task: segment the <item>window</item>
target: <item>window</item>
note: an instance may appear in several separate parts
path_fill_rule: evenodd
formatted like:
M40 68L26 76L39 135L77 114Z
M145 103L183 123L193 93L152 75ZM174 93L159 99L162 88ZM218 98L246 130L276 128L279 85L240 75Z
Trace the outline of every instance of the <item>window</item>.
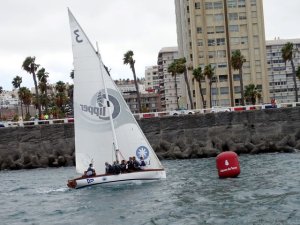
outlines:
M234 81L239 81L240 79L240 75L238 74L234 74L233 77Z
M241 12L243 13L239 13L239 20L246 20L247 19L246 14L247 13Z
M212 88L211 91L212 93L210 94L214 95L218 95L218 88Z
M241 93L240 86L235 86L234 89L234 93L236 94Z
M256 6L256 0L251 0L251 6Z
M218 66L218 68L227 68L227 63L219 63Z
M229 25L229 31L232 32L239 32L239 26L237 25Z
M208 27L207 28L207 34L214 34L214 27L210 26Z
M216 26L215 29L216 33L224 33L224 26Z
M228 94L229 92L229 88L227 87L221 87L220 90L221 95L224 94Z
M231 21L238 20L238 13L229 13L229 20Z
M203 46L203 40L202 39L198 39L197 42L197 46Z
M238 0L238 7L241 8L245 7L246 5L245 0Z
M257 12L256 11L252 11L251 16L252 14L252 18L257 18Z
M224 50L218 50L217 53L217 57L220 58L225 58L226 56L226 51Z
M216 39L217 45L217 46L224 45L225 45L225 38L218 38Z
M220 75L219 78L219 82L227 82L228 78L228 76L226 75Z
M225 19L223 19L223 14L215 14L214 17L216 22L221 22Z
M213 9L213 3L211 2L206 2L205 5L205 9Z
M240 38L236 37L231 37L233 38L230 38L231 45L239 45L240 43Z
M241 37L241 44L248 44L248 37Z
M201 27L197 27L197 33L202 33L202 28Z
M237 6L237 0L228 0L227 3L228 8L236 8Z
M215 46L215 39L208 39L208 46Z
M214 58L215 56L215 51L208 51L208 58Z
M201 3L199 2L195 2L195 9L200 9Z
M222 9L223 7L223 5L221 1L217 1L219 2L214 2L214 9Z

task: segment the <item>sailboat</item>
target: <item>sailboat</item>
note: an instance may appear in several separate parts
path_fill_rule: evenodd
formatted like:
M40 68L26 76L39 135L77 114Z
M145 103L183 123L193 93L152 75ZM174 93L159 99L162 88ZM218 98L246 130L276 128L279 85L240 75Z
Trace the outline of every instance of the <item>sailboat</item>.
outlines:
M91 176L84 175L68 181L67 186L71 188L81 188L94 185L104 184L140 183L159 180L166 178L166 173L164 168L135 119L118 88L108 73L103 63L99 51L97 44L97 51L91 43L81 27L69 9L68 10L71 33L74 67L74 92L75 146L76 171L82 175L92 161L97 175ZM116 174L108 174L105 170L105 163L113 164L113 162L119 162L133 156L139 159L143 157L146 166L142 169Z

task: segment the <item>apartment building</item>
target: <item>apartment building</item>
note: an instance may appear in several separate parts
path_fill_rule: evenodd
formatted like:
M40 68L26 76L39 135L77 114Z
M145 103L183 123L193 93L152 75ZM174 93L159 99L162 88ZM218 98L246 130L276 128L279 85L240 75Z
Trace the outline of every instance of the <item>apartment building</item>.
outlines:
M300 49L300 39L282 39L276 38L278 39L266 41L267 60L270 92L270 97L276 99L277 103L282 103L295 102L295 93L293 75L292 67L290 62L285 63L282 58L282 54L281 50L284 45L288 42L294 43L294 49ZM300 65L300 53L295 53L294 63L296 70ZM298 93L300 93L300 80L296 78L297 82Z
M211 91L212 97L212 106L236 106L241 104L241 95L239 71L233 70L230 63L231 55L234 50L240 50L245 57L246 61L243 66L243 77L244 86L251 84L255 84L261 90L263 98L261 102L270 102L269 85L266 62L265 33L264 29L263 6L262 0L175 0L176 17L179 52L179 57L186 57L187 61L196 69L199 65L203 68L209 64L213 65L215 77L214 77ZM204 104L209 102L209 83L207 79L202 81L205 103L202 102L198 83L191 78L193 78L192 71L189 71L189 79L190 85L193 89L193 100L195 108L203 108Z
M159 92L161 99L162 110L170 111L178 108L177 103L177 96L178 98L178 102L179 108L187 108L186 93L184 79L183 74L176 74L177 93L176 97L175 81L175 77L173 77L171 73L168 72L168 68L171 63L174 62L174 59L178 59L178 47L164 47L159 51L158 58L158 64L159 88Z
M159 84L160 82L158 74L158 66L156 65L154 66L150 66L146 67L145 72L145 90L149 92L154 92L158 93L159 91Z

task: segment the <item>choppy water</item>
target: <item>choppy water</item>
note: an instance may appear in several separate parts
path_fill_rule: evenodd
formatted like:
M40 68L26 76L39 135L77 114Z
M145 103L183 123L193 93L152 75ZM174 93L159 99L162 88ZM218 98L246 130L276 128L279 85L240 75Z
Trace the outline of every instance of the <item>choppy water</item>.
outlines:
M266 155L248 155L240 157L241 171L239 178L222 180L218 179L215 167L215 159L180 160L172 161L162 161L167 171L167 180L149 184L120 186L112 188L97 186L76 190L69 190L66 186L66 180L75 176L75 168L43 169L15 171L0 171L0 224L44 224L128 224L140 225L171 224L186 225L199 224L240 224L295 224L300 225L300 154L268 154Z

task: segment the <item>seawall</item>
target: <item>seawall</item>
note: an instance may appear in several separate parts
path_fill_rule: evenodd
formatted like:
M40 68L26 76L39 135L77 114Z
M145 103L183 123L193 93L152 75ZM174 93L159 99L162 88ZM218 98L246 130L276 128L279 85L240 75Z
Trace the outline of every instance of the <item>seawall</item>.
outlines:
M273 152L297 152L300 148L300 107L290 108L270 109L239 112L228 112L212 114L143 119L138 122L159 157L163 159L182 159L193 158L214 157L223 150L231 150L241 154L253 154ZM5 128L0 128L0 170L9 169L26 169L44 167L73 166L75 162L74 151L74 130L73 124L57 124L53 125L44 125L23 127Z

